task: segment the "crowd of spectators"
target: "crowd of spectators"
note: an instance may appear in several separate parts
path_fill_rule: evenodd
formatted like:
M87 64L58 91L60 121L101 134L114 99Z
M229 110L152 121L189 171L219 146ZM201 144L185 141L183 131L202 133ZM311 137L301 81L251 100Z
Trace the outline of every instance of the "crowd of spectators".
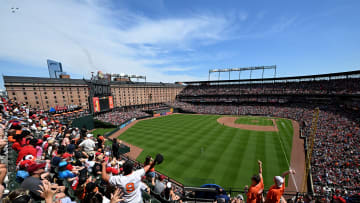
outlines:
M215 95L226 95L263 94L286 94L322 94L320 95L329 94L341 95L346 94L360 94L360 78L353 78L351 79L340 79L334 80L304 81L300 82L296 81L287 82L273 84L273 83L236 84L226 85L189 85L180 92L179 96L192 96Z
M46 203L55 202L142 202L142 200L159 202L150 195L150 191L156 191L160 198L168 200L180 200L182 190L176 185L171 183L168 178L155 172L154 168L158 161L150 157L148 162L144 164L137 163L120 154L121 143L115 138L111 146L105 145L106 138L102 135L94 135L84 128L72 128L61 122L55 117L45 112L30 108L24 104L20 104L15 101L0 98L0 149L1 153L0 172L0 202L15 202L20 203L45 201Z
M352 195L360 192L360 144L360 136L359 121L354 116L334 107L326 106L320 107L319 118L312 158L312 175L316 193L328 193L331 191L349 195ZM309 136L313 117L314 107L310 105L271 106L247 105L197 105L180 102L173 102L171 105L189 112L204 114L247 115L263 115L276 117L289 118L298 121L300 124L304 135Z
M125 122L130 120L134 118L142 118L150 115L140 110L135 110L131 111L113 111L100 114L94 118L103 122L110 123L117 126L122 124Z

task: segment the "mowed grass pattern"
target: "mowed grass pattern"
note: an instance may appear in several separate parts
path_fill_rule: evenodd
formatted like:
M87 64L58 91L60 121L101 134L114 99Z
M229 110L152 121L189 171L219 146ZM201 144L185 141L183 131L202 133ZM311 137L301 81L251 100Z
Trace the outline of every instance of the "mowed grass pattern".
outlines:
M141 121L129 129L120 136L121 139L136 146L143 148L144 150L138 158L138 161L143 162L146 156L150 155L154 156L158 153L162 153L165 159L163 163L155 168L156 170L188 186L199 186L206 183L213 183L218 184L226 188L230 187L241 188L246 185L249 185L251 176L258 173L258 169L257 160L263 160L263 172L265 187L267 188L273 184L272 180L275 175L279 175L288 168L281 145L283 141L285 152L290 162L290 158L293 130L291 121L286 119L277 119L277 124L280 132L263 132L243 130L220 125L216 120L221 116L211 115L188 115L180 114Z
M265 126L273 126L273 124L272 120L269 120L272 118L256 116L242 116L235 120L235 123L240 124L254 125Z

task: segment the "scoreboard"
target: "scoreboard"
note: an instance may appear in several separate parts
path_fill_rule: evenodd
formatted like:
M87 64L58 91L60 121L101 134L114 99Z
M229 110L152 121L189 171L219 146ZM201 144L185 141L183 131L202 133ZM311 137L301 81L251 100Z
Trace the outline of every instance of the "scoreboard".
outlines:
M94 106L93 105L94 112L101 112L110 110L114 108L113 101L113 97L111 96L105 96L103 97L93 97L93 102L92 102Z
M88 96L89 104L89 108L91 112L92 113L96 113L105 112L110 110L114 108L114 102L110 86L110 82L106 80L84 80L87 82L89 89L89 98Z

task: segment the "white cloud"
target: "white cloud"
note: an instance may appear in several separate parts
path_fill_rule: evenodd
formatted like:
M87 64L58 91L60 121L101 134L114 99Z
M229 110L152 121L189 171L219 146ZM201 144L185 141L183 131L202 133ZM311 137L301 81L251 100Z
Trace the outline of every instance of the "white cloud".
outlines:
M208 43L223 40L226 35L226 30L229 25L227 19L220 16L210 15L195 15L182 18L169 18L154 20L123 9L115 10L102 6L93 1L80 2L75 0L70 1L48 1L44 0L34 1L21 0L13 1L7 1L0 3L0 42L1 46L0 53L0 58L33 66L43 67L46 72L46 59L52 59L62 61L65 71L88 76L91 71L102 70L106 72L137 74L146 75L152 81L170 81L193 80L200 79L187 74L170 75L166 72L177 72L189 70L189 68L176 65L169 59L162 57L170 52L178 49L185 50L192 50L193 43ZM20 8L13 14L10 9L13 5ZM153 68L160 64L162 68ZM247 19L244 14L242 19Z

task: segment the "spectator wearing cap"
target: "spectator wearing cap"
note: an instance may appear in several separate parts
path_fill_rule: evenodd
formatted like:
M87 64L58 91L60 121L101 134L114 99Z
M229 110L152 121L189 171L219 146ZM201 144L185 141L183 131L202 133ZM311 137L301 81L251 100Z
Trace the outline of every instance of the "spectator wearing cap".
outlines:
M295 174L295 170L290 170L283 173L282 176L275 176L274 178L274 182L275 184L271 186L267 194L265 203L280 203L280 200L285 198L282 197L285 189L285 177L290 174Z
M59 178L62 179L74 178L76 175L69 170L68 171L67 165L68 167L68 163L65 161L63 161L59 163L59 170L58 175L59 173Z
M25 146L20 150L17 158L16 163L17 165L23 158L23 157L30 154L34 156L35 157L37 156L37 152L35 147L36 147L38 140L36 139L31 139L28 145Z
M175 193L173 189L172 183L171 182L167 182L165 190L163 191L163 195L166 200L171 201L175 201L180 200L180 197L177 195ZM222 190L220 194L222 194L223 191ZM226 199L229 199L226 195L224 195L228 198Z
M262 199L262 193L264 188L262 172L262 163L259 159L258 163L259 167L259 173L258 175L254 175L251 179L252 184L251 185L248 190L247 195L247 203L258 203L263 202Z
M101 154L97 156L96 155L96 160L94 166L92 168L92 172L94 176L101 175L102 168L102 164L101 164L103 160L103 155Z
M155 193L160 194L163 192L166 187L165 179L166 177L164 175L160 175L158 179L156 180L154 190Z
M235 197L237 198L232 199L231 202L232 203L243 203L244 201L244 197L240 194L239 194Z
M29 190L31 195L33 199L37 200L41 200L40 193L37 191L41 189L40 187L42 184L42 182L40 178L42 173L43 173L46 171L44 170L46 163L38 164L37 163L30 165L27 169L27 170L30 175L31 176L27 177L23 182L22 181L21 188Z
M82 141L79 145L81 147L83 147L84 151L89 154L90 153L92 153L94 151L95 147L95 143L91 138L94 136L91 134L86 134L88 135L84 138L86 139Z
M31 160L25 160L27 159L23 160L19 163L19 168L16 174L16 180L18 183L22 183L24 179L25 180L28 176L29 178L29 174L27 170L28 167L33 164L35 164L37 163Z
M102 163L102 179L105 181L110 183L110 184L122 189L124 191L124 195L123 197L126 203L135 203L142 202L141 187L141 180L142 176L144 176L147 171L157 163L153 162L151 164L144 166L144 168L139 169L133 172L134 166L133 162L129 161L126 161L123 166L124 175L114 175L110 177L106 172L106 167L107 163L105 162Z

